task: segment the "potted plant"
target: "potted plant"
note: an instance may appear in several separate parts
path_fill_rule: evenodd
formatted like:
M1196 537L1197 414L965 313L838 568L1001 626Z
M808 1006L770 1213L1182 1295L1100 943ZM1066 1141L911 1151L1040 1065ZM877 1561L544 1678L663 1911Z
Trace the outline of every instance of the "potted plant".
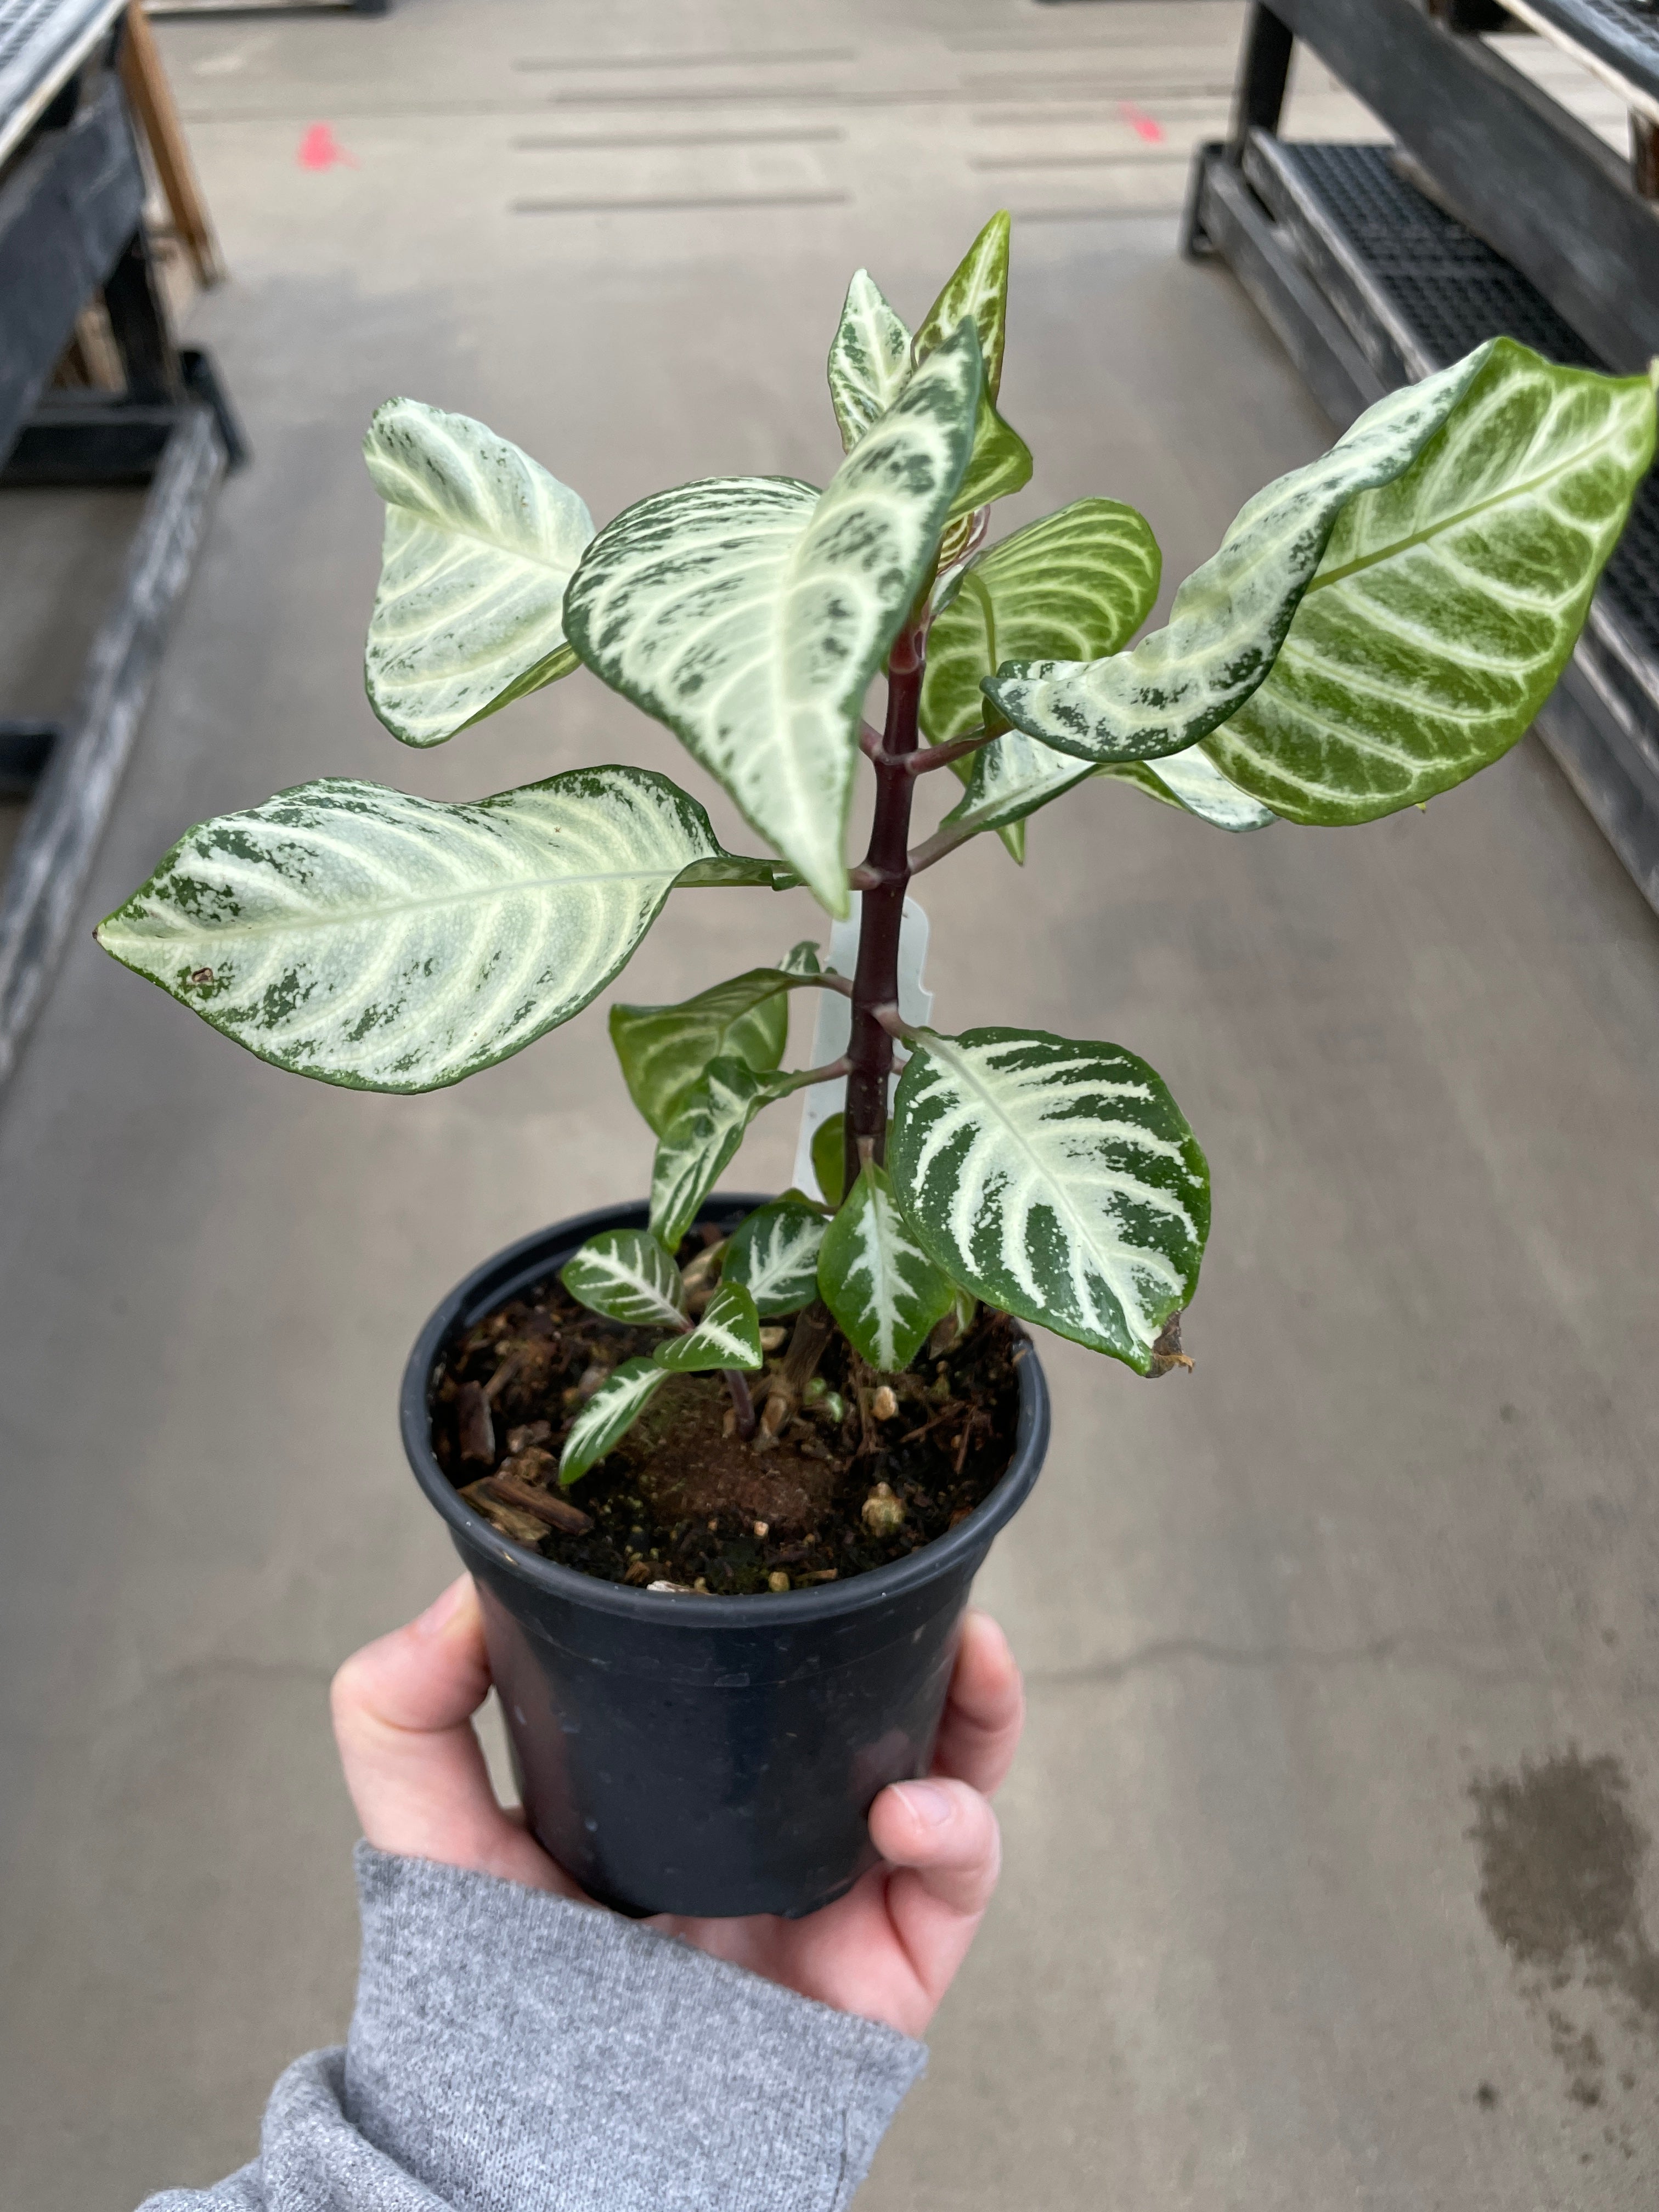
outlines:
M1157 542L1133 508L1088 496L988 545L990 507L1029 479L1031 457L1000 413L1009 220L994 217L912 333L864 271L854 276L828 363L844 457L825 489L765 477L696 482L641 501L597 532L580 497L480 422L400 399L378 410L365 451L388 514L366 671L374 710L405 744L438 744L582 665L666 725L732 799L769 854L726 851L698 802L660 775L620 764L578 769L468 805L438 804L356 780L320 780L191 830L98 933L106 949L272 1065L337 1085L411 1093L463 1079L567 1021L616 977L673 891L803 886L859 933L841 973L809 942L673 1006L616 1006L611 1030L629 1091L657 1139L648 1200L555 1226L488 1261L439 1306L410 1359L402 1413L410 1462L484 1589L493 1662L536 1832L594 1893L631 1910L805 1911L840 1893L870 1857L863 1814L878 1789L925 1764L971 1574L1041 1465L1047 1401L1024 1327L1050 1328L1151 1377L1176 1366L1210 1221L1206 1159L1167 1087L1124 1046L1006 1025L951 1034L906 1016L899 973L907 889L925 869L991 830L1021 860L1027 817L1092 776L1109 776L1220 830L1358 823L1428 800L1500 756L1525 730L1570 653L1655 442L1651 384L1554 366L1504 337L1371 408L1327 454L1260 491L1138 644L1160 582ZM764 1200L716 1192L756 1113L798 1090L835 1085L845 1106L818 1127L803 1187ZM842 1000L845 1048L784 1072L787 1006L798 990ZM876 786L868 854L849 869L843 836L861 753ZM923 836L911 823L919 779L946 767L956 801ZM863 718L876 679L885 679L879 728Z

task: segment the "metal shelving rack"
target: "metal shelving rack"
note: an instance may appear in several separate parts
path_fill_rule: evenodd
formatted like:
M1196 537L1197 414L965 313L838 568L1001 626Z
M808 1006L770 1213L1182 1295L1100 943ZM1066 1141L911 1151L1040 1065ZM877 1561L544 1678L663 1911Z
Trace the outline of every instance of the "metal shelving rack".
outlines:
M29 802L0 886L0 1080L8 1073L64 943L143 709L173 606L188 579L218 481L243 455L235 425L205 355L178 348L143 219L146 183L118 66L125 0L0 0L0 485L148 484L149 489L119 589L93 636L74 709L62 725L0 720L0 793ZM120 392L52 389L50 380L88 303L100 295L125 380Z
M1196 155L1183 237L1189 253L1224 257L1289 352L1327 413L1342 427L1384 392L1444 365L1494 332L1510 335L1560 361L1633 372L1659 352L1659 212L1642 190L1656 178L1654 131L1659 124L1659 22L1618 0L1518 0L1516 10L1618 84L1633 114L1629 165L1474 34L1504 21L1490 0L1447 0L1438 20L1407 0L1277 0L1255 6L1241 58L1231 139ZM1582 641L1537 723L1540 732L1650 902L1659 910L1659 483L1649 478L1599 590ZM1301 144L1277 135L1293 46L1299 38L1395 133L1395 147Z

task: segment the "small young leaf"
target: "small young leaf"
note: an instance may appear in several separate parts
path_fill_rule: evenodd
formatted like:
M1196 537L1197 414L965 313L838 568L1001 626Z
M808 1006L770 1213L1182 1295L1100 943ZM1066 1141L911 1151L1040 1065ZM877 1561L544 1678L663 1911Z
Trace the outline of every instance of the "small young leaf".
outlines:
M387 506L380 576L368 638L364 673L369 702L379 719L405 744L428 747L569 672L578 664L564 633L562 605L566 586L594 531L589 511L579 496L514 446L474 420L407 399L392 399L376 410L363 448L370 476Z
M586 1242L560 1272L560 1281L571 1296L591 1310L634 1326L682 1327L685 1313L685 1293L680 1273L671 1255L653 1237L636 1230L606 1231Z
M974 441L967 470L949 510L949 520L953 522L1023 488L1033 473L1033 459L1023 439L1000 416L985 388L981 386L976 414Z
M1047 1033L988 1027L952 1038L923 1031L899 1085L890 1158L895 1188L917 1237L952 1281L989 1304L1151 1372L1154 1342L1168 1317L1192 1300L1209 1224L1209 1173L1199 1146L1164 1083L1145 1062L1113 1044L1072 1042Z
M1264 487L1243 507L1215 555L1185 580L1175 595L1169 622L1130 649L1102 659L1008 661L983 687L999 713L1012 726L1064 752L1093 762L1155 757L1183 750L1236 714L1267 674L1340 515L1356 495L1400 477L1437 437L1492 356L1494 340L1443 372L1387 396L1365 412L1326 455Z
M689 1100L713 1058L735 1057L760 1073L777 1068L787 1042L787 991L808 981L818 972L816 945L807 939L796 945L775 969L756 969L672 1006L614 1005L608 1018L611 1036L633 1101L656 1134L662 1135Z
M911 374L910 333L866 270L859 270L853 277L828 361L829 387L845 451L849 453L898 398Z
M967 790L962 800L945 816L944 823L963 836L998 830L1017 860L1024 860L1024 821L1027 816L1054 801L1098 771L1018 732L1011 732L983 746L965 759Z
M817 1297L817 1265L826 1227L824 1217L810 1205L781 1200L760 1208L747 1217L732 1235L721 1261L721 1281L745 1285L762 1318L777 1318L799 1311Z
M734 1057L716 1057L659 1141L653 1164L650 1218L651 1231L668 1249L677 1249L721 1171L736 1154L750 1121L763 1107L798 1086L798 1076L758 1073Z
M710 1299L694 1330L667 1339L655 1347L653 1357L658 1366L672 1372L724 1370L753 1370L762 1367L763 1358L759 1336L759 1318L754 1299L746 1287L724 1282Z
M837 1113L827 1116L813 1132L811 1151L813 1170L823 1198L831 1207L839 1207L844 1193L844 1115Z
M1078 659L1118 651L1146 618L1158 591L1161 564L1158 544L1143 517L1121 502L1091 498L1075 502L1004 539L967 566L932 625L921 709L921 728L933 743L949 743L1002 722L983 696L981 684L1003 661L1041 655ZM998 832L1017 861L1024 859L1024 817L1083 781L1089 769L1018 732L1010 732L951 764L969 792L948 821Z
M981 372L972 326L965 326L913 375L900 398L848 455L823 495L789 480L749 478L695 483L647 499L608 525L588 549L565 596L570 641L601 678L670 726L832 914L849 911L844 843L865 694L930 572L940 532L969 459Z
M652 1358L641 1357L623 1362L582 1408L572 1425L560 1459L559 1475L562 1486L569 1486L611 1451L669 1376Z
M1342 511L1265 684L1205 744L1224 774L1285 817L1304 823L1351 825L1394 812L1453 787L1497 758L1522 737L1553 688L1580 634L1597 578L1618 538L1655 447L1655 398L1647 376L1616 379L1549 363L1508 339L1499 339L1437 443L1393 483L1358 495Z
M1011 218L1007 211L999 211L988 221L945 284L915 334L913 351L918 364L952 334L964 318L975 323L988 390L993 404L999 396L1005 349Z
M898 1372L910 1364L930 1330L953 1304L953 1286L919 1244L901 1215L887 1170L869 1161L825 1233L818 1263L818 1289L830 1311L861 1357L880 1372Z
M1047 658L1082 660L1119 651L1145 620L1158 593L1161 562L1156 538L1137 510L1113 500L1085 498L1040 520L994 544L969 564L930 629L921 711L922 732L935 744L976 735L985 724L981 682L1006 661Z
M322 780L191 829L141 888L97 929L104 948L260 1057L286 1069L349 1087L416 1093L453 1083L513 1054L581 1010L623 969L672 890L709 861L726 860L702 808L661 775L616 765L568 772L470 805L442 804L355 780Z

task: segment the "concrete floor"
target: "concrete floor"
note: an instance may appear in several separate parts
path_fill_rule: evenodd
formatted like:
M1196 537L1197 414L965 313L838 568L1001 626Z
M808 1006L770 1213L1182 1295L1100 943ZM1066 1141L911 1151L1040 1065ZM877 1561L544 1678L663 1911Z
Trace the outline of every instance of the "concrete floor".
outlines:
M1212 1158L1216 1233L1188 1336L1198 1371L1155 1390L1067 1346L1048 1352L1058 1421L1049 1470L983 1578L1029 1671L1031 1731L1006 1801L1006 1884L862 2197L866 2212L1252 2212L1650 2206L1659 2173L1658 1553L1652 1266L1659 1224L1659 928L1550 764L1529 742L1475 785L1365 831L1228 838L1108 786L1038 818L1023 877L989 840L927 881L942 1022L1022 1020L1130 1043L1164 1072ZM1021 212L1006 404L1039 459L1006 523L1095 491L1143 507L1176 579L1208 552L1244 495L1329 434L1230 279L1172 253L1183 154L1218 122L1242 14L1229 0L1042 9L1001 0L627 3L398 0L392 16L172 21L162 33L234 278L195 310L250 428L256 462L226 489L85 907L88 922L131 889L185 823L326 771L470 796L585 761L638 758L711 792L672 742L580 675L435 755L404 753L371 720L359 678L379 520L356 450L372 405L400 390L483 416L578 485L600 517L658 485L715 471L828 474L836 456L820 364L848 272L863 259L912 313L993 204ZM82 931L0 1113L0 1428L3 1453L0 2201L33 2212L120 2212L163 2182L204 2182L251 2154L265 2090L289 2057L343 2031L355 1959L348 1810L325 1727L325 1684L342 1656L423 1601L453 1565L399 1461L391 1407L405 1346L432 1303L476 1258L536 1223L641 1188L648 1156L605 1045L601 1011L467 1085L413 1102L347 1095L270 1072L100 957ZM682 900L629 971L628 996L678 996L811 928L805 902L725 893ZM782 1182L793 1144L787 1109L758 1126L741 1180ZM538 203L738 198L754 204L551 212ZM1308 72L1298 122L1364 131ZM346 159L309 169L297 152L320 123ZM832 58L755 61L788 41Z

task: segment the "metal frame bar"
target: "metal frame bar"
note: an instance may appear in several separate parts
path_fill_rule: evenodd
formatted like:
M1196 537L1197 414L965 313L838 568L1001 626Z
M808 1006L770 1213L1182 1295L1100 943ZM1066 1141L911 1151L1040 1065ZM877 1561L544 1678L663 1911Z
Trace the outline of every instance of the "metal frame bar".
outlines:
M178 412L152 484L119 591L93 642L76 709L52 745L0 887L0 1083L8 1076L61 952L142 716L174 605L188 580L213 494L227 462L210 409L191 401Z
M1389 128L1431 177L1465 224L1520 270L1613 368L1635 374L1659 350L1659 219L1632 188L1626 164L1486 45L1443 29L1409 0L1275 0L1273 10Z
M150 485L121 582L88 650L76 708L64 726L0 724L0 785L9 798L33 791L0 887L0 1082L10 1070L61 951L142 717L174 605L188 580L215 489L226 468L244 457L240 434L206 356L178 349L143 223L143 179L123 88L113 74L88 72L59 94L61 113L27 145L0 188L0 483L22 484L146 482ZM125 379L125 393L41 393L88 300L101 291Z

